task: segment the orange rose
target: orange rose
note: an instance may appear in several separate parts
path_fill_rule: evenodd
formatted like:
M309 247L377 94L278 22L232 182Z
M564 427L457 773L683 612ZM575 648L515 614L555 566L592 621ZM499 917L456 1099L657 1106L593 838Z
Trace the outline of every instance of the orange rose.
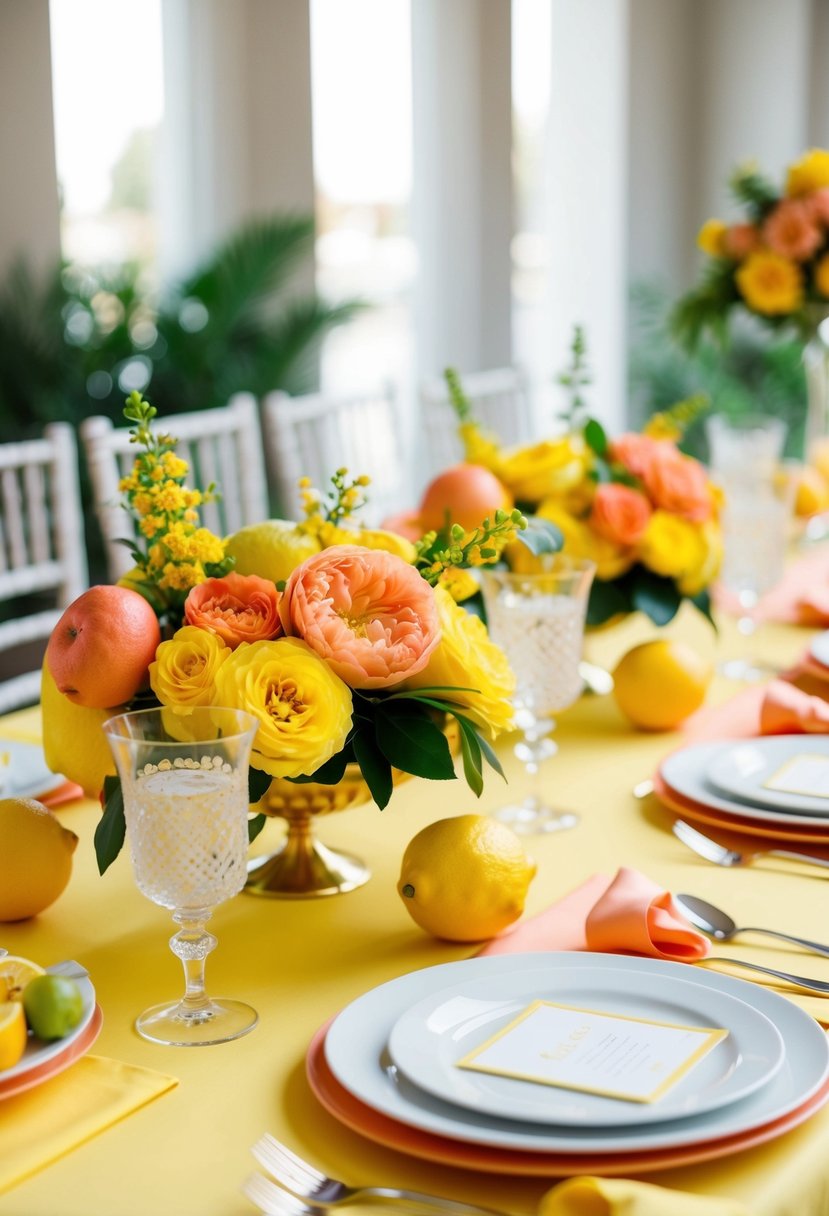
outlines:
M637 433L624 433L611 442L609 453L612 461L620 464L636 477L643 478L646 471L657 457L670 445L668 441Z
M221 578L208 579L190 591L184 605L184 615L188 624L216 634L232 649L243 643L274 639L282 632L278 609L279 595L273 583L258 576L231 573Z
M685 456L672 446L666 446L644 471L643 478L647 492L657 507L696 523L700 523L710 518L713 512L713 500L706 473L702 465L692 458Z
M651 514L651 507L647 499L639 491L620 484L609 483L597 486L589 522L595 531L607 539L622 546L634 546L644 533Z
M285 633L302 638L351 688L376 688L392 686L423 669L440 638L440 625L434 591L412 565L393 553L351 545L336 545L305 560L291 575L279 605Z

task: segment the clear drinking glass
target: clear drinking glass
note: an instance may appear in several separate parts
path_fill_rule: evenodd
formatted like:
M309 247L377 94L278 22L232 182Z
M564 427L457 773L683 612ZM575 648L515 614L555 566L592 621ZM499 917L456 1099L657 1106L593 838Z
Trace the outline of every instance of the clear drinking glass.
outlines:
M529 775L535 778L533 792L520 802L500 808L495 814L517 832L526 834L557 831L573 827L579 819L573 812L553 808L542 795L537 778L540 764L559 750L550 735L556 725L550 715L575 703L583 688L580 666L588 595L596 567L593 562L557 555L547 559L542 573L520 574L498 570L483 570L482 583L489 633L505 652L516 676L515 721L523 736L514 749Z
M248 841L248 761L256 729L256 719L240 710L219 708L199 709L184 717L163 708L131 712L108 719L103 727L116 761L123 794L127 832L136 882L143 896L170 910L180 929L170 940L170 948L183 964L186 990L182 999L153 1006L137 1017L137 1032L151 1041L177 1046L206 1045L232 1040L252 1030L258 1019L255 1009L241 1002L207 997L204 980L205 959L218 940L204 928L215 906L237 894L245 884Z

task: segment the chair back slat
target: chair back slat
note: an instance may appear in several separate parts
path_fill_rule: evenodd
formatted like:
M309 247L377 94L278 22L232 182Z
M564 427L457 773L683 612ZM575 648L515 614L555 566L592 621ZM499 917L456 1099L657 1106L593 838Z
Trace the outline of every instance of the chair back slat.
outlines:
M6 540L9 565L13 570L27 565L27 549L23 510L23 503L19 480L19 469L5 468L0 473L0 490L4 517L6 524Z
M531 388L527 375L517 368L499 368L459 376L462 388L482 429L492 431L505 446L529 442L534 436L535 429ZM458 435L458 419L452 407L446 382L442 378L421 385L420 395L425 445L425 463L430 475L463 459L463 446Z
M48 561L51 551L46 484L43 465L26 465L22 471L23 494L25 504L24 513L28 522L29 538L29 552L32 560L37 563Z

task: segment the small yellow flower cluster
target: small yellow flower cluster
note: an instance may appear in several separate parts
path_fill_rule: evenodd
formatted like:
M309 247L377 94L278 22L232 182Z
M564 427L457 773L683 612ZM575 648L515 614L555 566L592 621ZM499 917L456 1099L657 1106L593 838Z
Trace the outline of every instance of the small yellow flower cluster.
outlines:
M505 547L516 539L516 534L527 527L527 520L517 508L509 512L499 508L492 518L486 517L480 526L469 532L457 523L449 531L448 544L441 545L438 533L432 531L424 535L416 545L416 564L422 576L432 585L442 584L458 600L469 597L478 587L471 589L472 579L468 569L489 565L498 560Z
M363 492L370 483L370 478L364 474L350 480L348 468L340 468L330 477L332 488L325 496L315 488L308 477L300 478L298 484L304 518L297 527L307 534L319 535L331 525L336 526L348 520L367 503L367 498Z

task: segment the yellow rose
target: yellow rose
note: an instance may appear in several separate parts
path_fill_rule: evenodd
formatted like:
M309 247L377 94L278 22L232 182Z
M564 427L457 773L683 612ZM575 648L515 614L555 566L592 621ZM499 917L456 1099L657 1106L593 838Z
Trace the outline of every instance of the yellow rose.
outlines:
M697 247L711 257L722 257L726 256L725 237L727 230L727 225L722 221L711 218L704 223L697 236Z
M678 589L683 596L695 597L715 580L719 572L723 556L723 546L721 530L716 522L710 520L698 527L701 551L698 563L683 574L678 581Z
M217 635L188 624L179 629L172 639L161 642L156 651L156 656L149 669L151 687L161 703L185 714L198 706L206 706L214 703L215 680L219 669L232 652Z
M294 777L311 774L344 747L351 726L352 700L350 689L305 642L293 637L240 645L221 666L217 674L215 703L245 710L257 719L259 726L253 747L251 765L278 777Z
M819 260L815 266L814 271L814 283L817 290L823 298L829 298L829 254L825 254Z
M494 738L512 725L512 708L510 700L515 690L515 679L504 653L491 639L482 620L460 607L446 590L437 586L435 593L441 629L441 638L425 669L408 679L401 687L411 689L439 686L454 686L457 690L440 694L462 708L462 712Z
M791 260L767 250L758 250L748 256L736 272L735 278L739 290L749 308L758 313L769 316L784 315L795 311L801 307L803 300L803 275L801 269Z
M630 547L624 547L585 526L587 534L587 541L584 553L579 555L591 559L596 565L596 578L605 581L611 581L626 573L635 560L635 550Z
M639 545L639 558L651 571L666 577L677 579L699 568L704 561L706 550L700 526L658 508L652 514Z
M787 175L786 195L790 197L798 197L829 186L829 151L822 149L810 149L801 159L790 166Z
M553 495L561 496L575 489L584 481L590 461L590 455L579 435L568 435L550 440L543 440L530 446L512 449L504 453L499 476L517 501L535 503Z
M481 430L477 423L466 422L459 425L459 433L464 449L466 463L478 464L488 468L502 481L503 461L503 454L497 441L493 436Z
M474 595L480 590L479 583L469 569L457 567L448 567L442 571L439 577L439 585L447 590L456 602L460 603Z

